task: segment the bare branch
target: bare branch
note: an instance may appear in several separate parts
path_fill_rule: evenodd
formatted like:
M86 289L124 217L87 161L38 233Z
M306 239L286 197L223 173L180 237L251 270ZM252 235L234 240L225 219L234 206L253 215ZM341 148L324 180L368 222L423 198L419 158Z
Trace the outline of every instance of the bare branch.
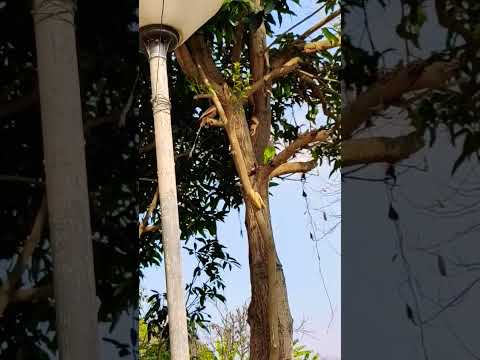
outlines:
M137 67L137 73L133 84L131 89L130 94L125 105L121 111L119 117L120 115L119 124L118 122L119 127L124 127L126 123L126 117L132 106L134 98L135 92L140 75L140 71Z
M307 53L313 53L323 51L337 47L341 46L341 39L339 36L335 42L333 42L329 40L320 40L315 42L309 43L304 46L304 52Z
M207 44L205 37L202 34L198 33L193 35L188 42L190 48L191 48L194 61L197 65L201 65L203 70L211 83L214 83L210 85L220 85L225 83L225 79L213 60L212 53ZM200 76L201 79L201 73Z
M186 76L192 80L199 80L199 75L195 63L189 50L185 43L176 49L175 54L177 60L182 70Z
M326 141L329 139L330 135L329 131L317 129L304 133L300 135L282 151L274 157L269 166L271 172L281 165L285 163L294 155L299 151L312 144Z
M142 234L144 233L159 232L161 230L160 226L154 225L147 225L143 230Z
M301 61L300 57L295 57L284 64L280 67L276 68L266 75L261 79L253 84L252 85L247 93L244 97L244 102L252 95L257 92L257 91L268 83L270 83L280 78L285 76L295 70L299 65Z
M194 96L194 100L209 99L211 99L211 95L209 94L199 94Z
M201 122L200 126L202 127L206 126L207 127L220 127L220 128L224 127L224 124L222 120L212 118L208 117L204 117L201 121Z
M157 206L158 202L158 194L159 196L158 189L158 185L155 189L155 191L149 206L148 205L147 211L139 226L139 237L141 237L147 227L147 225L153 214L153 213Z
M446 83L453 75L455 70L458 66L458 62L455 60L451 62L435 62L430 65L427 60L422 62L410 64L401 68L390 75L388 79L378 82L373 85L366 91L359 95L352 104L348 105L342 112L341 121L342 135L344 139L351 137L352 133L363 123L369 119L374 113L384 109L400 99L401 96L409 92L426 89L440 89L444 88Z
M349 166L361 164L367 164L381 162L395 163L406 158L420 150L424 145L424 139L416 132L411 132L410 134L393 138L383 137L364 138L347 140L342 143L342 166Z
M44 300L54 295L53 291L53 287L50 285L40 287L19 289L12 293L10 301L11 303L26 302L37 302L41 300Z
M235 36L234 37L230 55L231 61L231 63L236 63L240 62L242 51L244 47L245 43L245 37L244 39L245 29L245 25L241 22L237 27L235 32Z
M277 177L283 175L297 173L306 173L314 169L317 166L318 162L316 159L306 162L288 162L283 164L279 166L270 173L270 178Z
M341 11L340 9L332 13L320 21L305 32L302 34L300 38L304 39L306 38L336 18L341 15Z

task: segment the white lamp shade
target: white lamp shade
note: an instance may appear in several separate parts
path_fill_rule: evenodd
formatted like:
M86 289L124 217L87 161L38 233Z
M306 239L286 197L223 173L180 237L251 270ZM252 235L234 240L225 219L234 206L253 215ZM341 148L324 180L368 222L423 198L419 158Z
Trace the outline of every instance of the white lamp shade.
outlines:
M184 42L196 31L218 12L222 5L223 0L139 0L139 28L151 25L161 25L168 26L176 30L179 36L179 46ZM163 18L162 15L162 8L163 10Z

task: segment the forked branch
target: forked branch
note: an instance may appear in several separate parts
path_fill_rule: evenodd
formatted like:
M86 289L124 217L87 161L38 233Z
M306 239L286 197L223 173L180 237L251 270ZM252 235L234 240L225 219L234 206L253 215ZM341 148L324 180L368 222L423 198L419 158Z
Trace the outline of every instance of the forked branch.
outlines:
M218 96L212 87L209 80L200 64L196 65L203 82L210 91L212 96L212 100L217 109L220 118L225 127L230 144L232 148L232 154L241 183L245 193L246 198L258 209L264 208L265 204L260 194L254 190L249 177L247 168L242 153L240 145L235 133L235 130L233 126L228 126L228 119L224 109Z

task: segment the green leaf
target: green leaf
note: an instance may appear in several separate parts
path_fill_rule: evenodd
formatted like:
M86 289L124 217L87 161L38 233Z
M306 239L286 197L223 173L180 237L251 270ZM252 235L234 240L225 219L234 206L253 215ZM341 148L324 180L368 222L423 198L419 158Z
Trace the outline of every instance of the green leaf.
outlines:
M274 157L276 153L276 151L274 147L273 146L269 146L267 147L266 147L263 153L263 158L264 164L268 164Z
M322 31L323 35L332 43L336 43L338 40L337 36L331 32L328 28L323 28Z

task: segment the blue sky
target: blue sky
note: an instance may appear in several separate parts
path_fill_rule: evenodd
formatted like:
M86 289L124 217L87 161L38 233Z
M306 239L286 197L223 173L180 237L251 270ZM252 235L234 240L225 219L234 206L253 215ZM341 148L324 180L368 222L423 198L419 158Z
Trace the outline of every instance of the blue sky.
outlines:
M341 287L340 264L340 226L323 238L323 234L337 224L340 219L335 216L340 214L340 185L338 176L329 179L330 169L328 165L323 165L307 178L306 190L311 216L306 211L305 199L302 195L302 184L298 181L284 181L279 186L272 188L271 207L273 228L277 249L284 268L290 304L295 326L306 320L305 329L310 332L306 335L297 334L301 341L323 356L340 357L340 291ZM228 251L242 264L241 268L225 273L227 308L233 309L248 302L250 291L248 267L248 253L246 233L244 226L243 208L239 214L235 211L228 216L225 222L218 224L219 240L228 247ZM313 12L319 5L312 0L303 0L301 8L297 6L292 7L299 17L286 17L278 33L296 23L300 19ZM147 290L165 288L163 268L146 269L142 286ZM194 265L190 258L184 254L184 278L190 277ZM298 32L305 30L320 18L321 14L306 22L297 28ZM323 285L320 267L322 272L334 312L332 319L330 303ZM299 108L295 115L298 121L303 118L305 111ZM316 234L318 251L310 237L312 230ZM218 318L213 304L209 309L214 321ZM327 221L323 220L325 210Z

